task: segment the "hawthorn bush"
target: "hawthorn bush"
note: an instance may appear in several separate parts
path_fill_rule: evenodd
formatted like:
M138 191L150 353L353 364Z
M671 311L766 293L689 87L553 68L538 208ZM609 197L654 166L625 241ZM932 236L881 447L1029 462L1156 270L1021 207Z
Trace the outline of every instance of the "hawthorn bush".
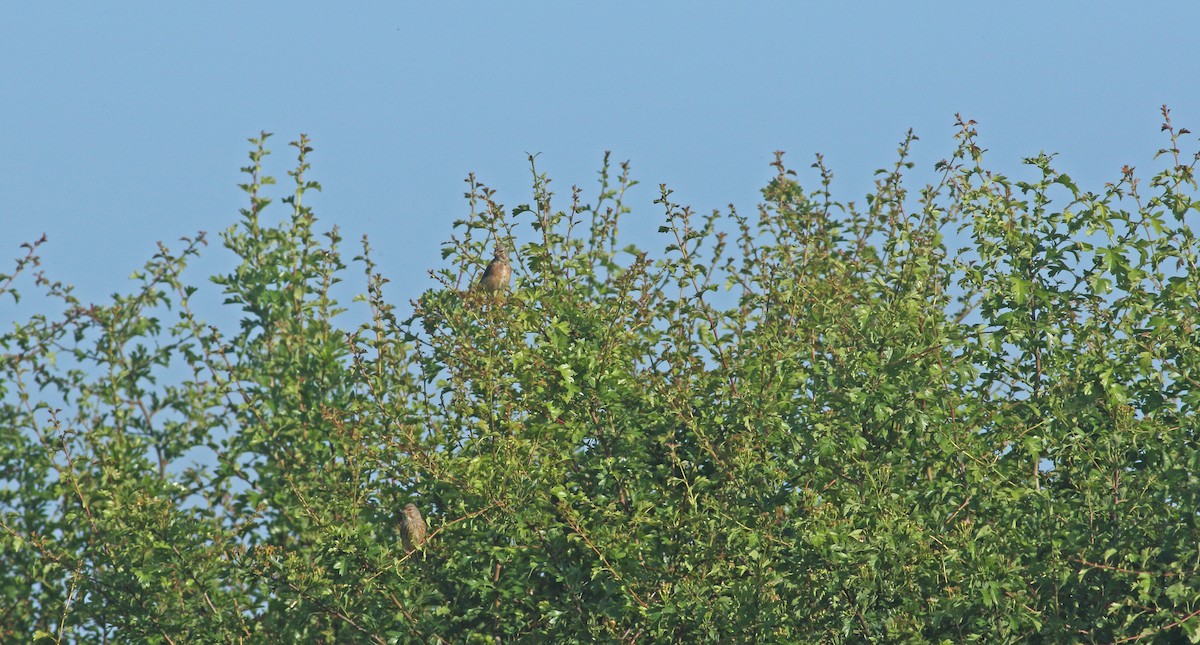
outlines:
M210 325L194 310L184 268L207 243L203 234L153 255L130 293L90 305L38 269L38 243L30 243L0 288L14 303L30 287L60 313L15 320L0 338L0 637L6 642L491 642L499 641L1092 642L1200 640L1200 532L1197 527L1200 379L1195 168L1164 108L1165 168L1143 185L1131 168L1096 192L1081 189L1044 155L1026 160L1025 182L986 169L973 122L959 120L956 150L937 166L939 181L912 194L905 180L911 134L862 206L833 199L830 173L818 159L819 185L805 190L779 154L757 213L695 213L661 188L664 248L652 253L617 242L630 169L603 163L598 196L556 197L536 167L530 202L506 209L489 188L469 178L469 214L455 224L434 284L408 307L388 303L366 239L357 257L367 318L355 327L332 293L347 271L337 228L320 235L303 195L320 186L307 178L309 141L300 137L286 216L268 219L267 134L252 141L241 220L220 235L241 264L214 279L241 320L233 328ZM496 242L513 250L515 280L507 297L470 290ZM420 550L406 553L399 539L401 508L412 501L426 514L430 538Z

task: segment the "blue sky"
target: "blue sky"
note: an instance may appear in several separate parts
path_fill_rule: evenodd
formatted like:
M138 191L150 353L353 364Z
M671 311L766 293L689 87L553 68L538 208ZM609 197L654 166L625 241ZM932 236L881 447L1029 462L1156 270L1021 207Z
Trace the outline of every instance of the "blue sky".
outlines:
M362 234L369 234L394 302L404 302L429 285L426 270L440 265L439 246L465 211L463 178L473 171L510 206L529 200L526 153L535 151L561 197L576 183L592 192L604 150L631 162L636 180L628 240L655 250L660 210L651 204L661 182L675 190L675 200L705 211L732 203L748 214L771 173L772 150L786 150L792 166L805 171L818 151L835 171L835 196L858 201L871 186L872 169L890 164L907 128L916 130L917 179L952 150L955 112L976 120L992 165L1012 174L1022 156L1060 152L1058 165L1087 189L1117 178L1124 163L1146 168L1164 140L1157 107L1171 105L1175 122L1200 133L1200 57L1195 42L1200 3L1033 2L691 3L662 2L58 3L10 3L0 16L0 270L8 271L21 243L48 234L43 263L52 277L74 284L86 300L129 289L128 275L154 253L156 243L207 230L213 243L192 279L230 268L216 233L237 221L248 138L261 130L275 132L271 168L281 179L291 163L287 142L306 132L315 142L311 174L325 189L310 200L323 227L340 225L351 257ZM801 173L801 183L815 187L812 173Z

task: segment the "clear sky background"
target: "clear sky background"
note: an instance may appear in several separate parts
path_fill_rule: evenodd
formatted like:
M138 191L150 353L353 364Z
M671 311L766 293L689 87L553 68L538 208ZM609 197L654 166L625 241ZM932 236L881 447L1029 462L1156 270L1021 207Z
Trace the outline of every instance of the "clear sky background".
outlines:
M1153 153L1167 142L1159 132L1159 105L1169 104L1176 124L1200 133L1200 3L1056 2L402 2L6 3L0 15L0 272L10 271L20 243L48 234L43 267L90 300L132 288L126 277L155 253L155 243L206 230L212 243L193 280L233 266L216 233L235 223L246 199L237 187L251 137L261 129L276 133L270 170L282 180L292 163L288 142L305 132L314 140L311 175L325 190L311 198L321 229L338 224L346 237L346 258L355 255L361 235L370 235L393 302L403 303L431 284L426 271L440 265L440 244L466 210L463 179L473 171L510 207L530 200L526 152L535 152L561 198L576 183L593 194L603 152L631 162L636 180L627 240L654 250L661 210L651 204L663 182L675 190L674 198L703 212L732 203L749 214L771 174L772 150L786 150L792 167L807 171L815 152L822 152L835 172L836 198L860 200L871 187L873 169L891 164L907 128L922 137L914 149L918 180L953 149L954 113L975 120L992 166L1020 177L1019 159L1043 151L1060 153L1057 165L1087 190L1118 178L1123 164L1149 170ZM817 185L810 170L799 177L808 188Z

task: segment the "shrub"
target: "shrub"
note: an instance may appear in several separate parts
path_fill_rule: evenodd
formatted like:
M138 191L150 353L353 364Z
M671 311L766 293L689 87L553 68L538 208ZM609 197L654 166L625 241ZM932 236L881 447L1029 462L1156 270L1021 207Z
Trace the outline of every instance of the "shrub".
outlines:
M0 294L17 300L29 283L60 310L18 320L3 334L0 391L0 637L6 640L181 642L488 642L492 641L1051 642L1200 639L1197 509L1200 343L1194 170L1165 111L1166 167L1143 186L1131 168L1096 192L1082 190L1045 155L1025 160L1033 179L1021 182L985 168L973 122L960 120L957 147L937 168L939 181L910 195L905 179L911 134L862 206L836 201L819 156L817 189L805 190L778 154L758 212L697 214L661 188L665 248L653 254L617 241L631 174L605 160L593 202L575 188L563 203L531 161L533 199L510 210L472 176L467 217L456 222L434 282L404 313L388 302L367 241L357 257L368 319L348 328L333 287L347 275L338 230L318 234L304 194L320 186L307 178L309 141L300 137L287 217L267 223L266 133L253 142L242 219L220 236L241 264L214 279L241 320L232 328L208 324L194 311L184 269L207 243L203 233L153 255L130 293L90 305L38 270L38 241L0 281ZM471 290L495 243L512 250L515 280L507 295ZM426 514L429 540L409 553L400 540L402 508L411 501ZM518 239L514 226L532 223L533 238Z

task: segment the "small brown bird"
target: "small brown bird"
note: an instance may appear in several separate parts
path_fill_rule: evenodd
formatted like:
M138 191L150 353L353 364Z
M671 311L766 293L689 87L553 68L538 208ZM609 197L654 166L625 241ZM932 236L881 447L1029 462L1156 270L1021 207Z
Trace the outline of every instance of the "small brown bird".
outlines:
M508 287L512 271L507 249L497 244L495 248L494 257L487 267L478 284L478 290L491 293L504 290Z
M427 535L427 526L416 504L410 503L404 507L401 523L401 535L403 544L406 551L411 551L424 543Z

